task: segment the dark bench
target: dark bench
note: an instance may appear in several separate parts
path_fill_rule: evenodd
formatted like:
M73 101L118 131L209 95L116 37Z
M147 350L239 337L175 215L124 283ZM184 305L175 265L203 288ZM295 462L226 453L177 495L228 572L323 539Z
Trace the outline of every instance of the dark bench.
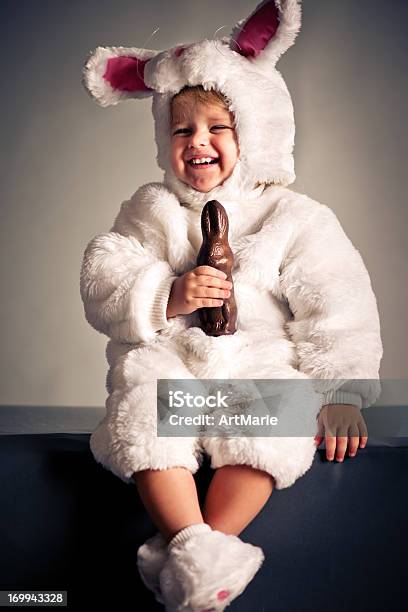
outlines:
M407 586L408 446L403 438L389 443L370 445L342 464L326 462L324 449L318 451L311 469L290 488L274 492L261 513L241 535L242 539L262 547L266 557L264 564L244 593L227 608L239 612L300 612L319 609L334 612L353 610L403 610ZM136 549L156 531L139 498L135 485L125 483L96 463L89 449L89 433L69 433L0 435L0 479L1 493L0 590L68 590L68 608L75 609L89 605L110 605L119 610L164 611L142 584L136 569ZM195 477L202 500L213 473L206 457L203 465Z

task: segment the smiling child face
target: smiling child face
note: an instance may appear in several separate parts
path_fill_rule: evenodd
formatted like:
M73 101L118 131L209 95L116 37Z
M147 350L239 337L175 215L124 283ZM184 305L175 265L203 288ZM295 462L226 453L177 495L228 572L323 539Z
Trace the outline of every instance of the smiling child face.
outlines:
M232 115L223 105L214 103L208 104L192 104L183 108L183 113L179 112L177 97L172 103L171 148L171 164L177 178L200 192L208 192L225 181L232 173L239 156L239 148ZM203 164L193 164L192 158L211 158L211 163Z

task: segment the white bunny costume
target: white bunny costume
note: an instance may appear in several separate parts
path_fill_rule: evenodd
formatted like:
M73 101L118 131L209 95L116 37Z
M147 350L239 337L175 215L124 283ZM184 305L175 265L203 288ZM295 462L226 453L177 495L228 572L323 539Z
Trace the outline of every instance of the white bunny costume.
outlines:
M300 28L301 6L294 0L261 2L250 17L235 27L230 38L205 40L160 52L135 48L113 47L96 49L88 59L84 72L84 85L101 106L115 104L124 99L151 96L158 153L157 160L164 173L164 182L145 184L123 205L110 231L96 236L86 247L81 272L81 292L87 320L95 329L109 337L106 354L110 368L107 379L106 416L91 437L91 449L97 461L128 483L135 471L183 466L193 473L199 468L203 450L210 456L213 469L228 464L247 464L272 474L277 488L288 487L311 467L315 450L314 437L290 438L156 437L156 379L210 378L319 379L313 386L321 395L316 409L327 403L351 403L363 407L373 404L380 392L378 377L382 348L376 302L362 258L343 231L334 213L327 207L287 188L295 180L293 150L295 128L290 95L275 63L293 43ZM235 116L240 157L231 176L223 184L204 194L177 179L170 164L170 101L186 85L220 90L226 97ZM238 312L237 332L232 336L208 337L201 331L197 312L166 320L166 308L173 279L196 267L196 257L202 241L200 217L204 204L213 198L221 202L229 216L229 242L234 254L233 282Z

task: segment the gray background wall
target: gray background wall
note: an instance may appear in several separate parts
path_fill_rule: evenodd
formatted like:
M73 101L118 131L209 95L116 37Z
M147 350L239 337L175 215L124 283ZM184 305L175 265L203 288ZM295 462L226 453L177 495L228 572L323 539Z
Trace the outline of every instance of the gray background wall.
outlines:
M0 405L101 406L105 403L106 339L86 323L79 293L79 274L83 252L91 237L109 229L121 203L143 183L162 178L155 164L155 148L149 100L129 102L105 110L92 103L80 85L82 65L89 51L100 45L120 45L161 49L211 36L223 25L218 35L228 35L233 25L252 11L256 3L249 0L209 0L205 2L150 0L91 0L70 2L45 0L36 2L2 2L0 10L2 87L0 121L2 146L0 163L1 219L1 383ZM407 287L405 270L407 257L405 190L407 133L405 111L407 106L406 33L408 6L403 0L385 2L378 0L304 0L303 30L295 45L278 63L293 97L297 127L295 152L297 180L293 187L329 205L337 214L343 227L364 258L378 300L385 352L381 372L383 378L407 378L407 346L406 319Z

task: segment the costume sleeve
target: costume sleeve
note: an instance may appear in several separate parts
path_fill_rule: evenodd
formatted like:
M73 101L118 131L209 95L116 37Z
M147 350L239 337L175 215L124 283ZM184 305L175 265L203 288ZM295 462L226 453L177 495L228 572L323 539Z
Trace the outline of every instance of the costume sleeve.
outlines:
M345 234L334 213L328 207L318 204L299 232L294 234L281 267L281 288L294 318L287 323L287 330L296 347L299 369L314 379L315 390L322 395L322 404L333 403L352 403L364 408L374 403L380 394L379 371L382 349L378 311L368 272L359 253Z
M134 227L133 235L127 230L125 235L119 231L112 231L125 227L118 217L111 231L97 235L87 246L83 257L80 281L80 290L87 321L98 331L119 342L128 343L146 342L154 338L158 331L173 326L173 321L166 318L166 310L172 284L176 277L168 262L164 260L152 246L152 240L148 241L148 246L142 244L143 232L141 228Z

